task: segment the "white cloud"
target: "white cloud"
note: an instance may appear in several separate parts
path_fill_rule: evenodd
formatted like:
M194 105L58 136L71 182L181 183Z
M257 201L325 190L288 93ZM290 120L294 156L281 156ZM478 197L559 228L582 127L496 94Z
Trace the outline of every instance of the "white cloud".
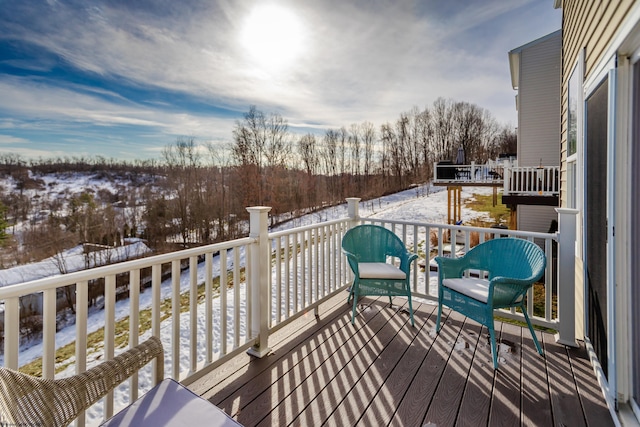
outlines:
M554 10L550 1L513 0L425 2L418 0L296 2L283 0L278 3L292 8L304 26L307 43L303 53L285 70L256 69L241 45L242 22L254 3L248 0L235 2L166 2L145 8L143 3L95 2L89 8L82 2L52 3L46 12L24 0L22 25L13 24L8 28L13 37L28 41L60 56L74 66L96 76L105 76L129 84L196 98L200 102L242 112L252 104L267 112L279 112L292 123L337 126L368 120L376 124L396 119L399 113L415 106L424 108L440 97L473 102L491 111L501 122L515 121L514 94L509 83L507 51L554 30L560 26L559 12ZM0 110L16 116L91 123L106 126L119 125L148 126L165 135L195 135L215 139L230 139L234 119L209 117L199 111L187 110L181 114L169 113L163 101L143 102L125 102L124 95L107 89L69 85L57 89L54 82L47 84L0 76Z
M12 77L0 80L0 92L4 94L0 99L0 111L10 111L17 116L34 117L41 121L49 122L46 126L58 126L51 122L62 122L67 125L71 123L83 123L101 126L131 125L149 127L168 134L187 134L193 132L199 133L211 128L222 127L225 131L230 128L227 120L187 113L172 113L157 109L152 109L147 106L133 103L114 103L93 95L45 84L22 78ZM5 121L13 127L17 126L15 120Z
M11 135L4 135L0 134L0 144L26 144L30 142L27 139L23 138L15 137Z

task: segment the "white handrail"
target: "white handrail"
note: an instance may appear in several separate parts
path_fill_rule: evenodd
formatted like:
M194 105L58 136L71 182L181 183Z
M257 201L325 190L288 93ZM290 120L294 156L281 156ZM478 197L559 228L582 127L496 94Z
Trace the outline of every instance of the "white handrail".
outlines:
M503 195L526 195L549 196L559 195L560 185L559 178L560 166L540 166L538 167L513 167L505 170L504 189Z

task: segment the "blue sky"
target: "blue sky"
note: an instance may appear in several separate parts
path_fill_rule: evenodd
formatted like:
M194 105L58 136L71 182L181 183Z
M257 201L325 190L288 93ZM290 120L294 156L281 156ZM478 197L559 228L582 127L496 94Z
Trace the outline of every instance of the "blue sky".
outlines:
M234 124L252 104L265 113L277 112L287 119L293 132L317 131L369 121L376 125L396 120L399 114L416 106L423 109L439 97L471 102L489 110L500 123L516 126L515 94L510 85L507 51L561 28L561 11L553 8L553 0L355 0L297 1L189 0L0 0L0 154L18 154L24 158L48 158L62 156L98 156L123 159L160 159L162 149L180 137L194 137L198 142L230 143Z

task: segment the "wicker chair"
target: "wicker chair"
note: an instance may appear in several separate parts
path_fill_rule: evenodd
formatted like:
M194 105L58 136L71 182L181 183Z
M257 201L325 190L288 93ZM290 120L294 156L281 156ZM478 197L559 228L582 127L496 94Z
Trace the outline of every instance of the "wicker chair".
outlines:
M410 265L418 256L407 251L406 247L399 237L391 231L383 227L374 225L359 225L347 231L342 240L342 249L354 274L354 279L347 302L353 298L352 324L355 318L358 298L365 295L379 296L377 295L389 296L390 304L393 296L407 296L411 323L414 326L410 284ZM387 258L399 260L399 268L392 264L387 262Z
M440 331L443 304L489 328L494 369L498 369L498 364L493 313L494 309L517 307L522 311L538 352L542 355L543 351L533 330L525 305L525 294L543 274L546 266L546 258L544 252L535 244L527 240L516 238L497 238L483 243L473 248L460 258L435 257L438 266L439 282L438 299L439 303L436 330ZM469 270L477 270L488 273L488 279L468 277L464 274Z
M149 362L156 358L156 382L163 380L163 347L158 337L152 337L141 344L80 374L60 379L43 379L5 368L0 367L0 425L8 425L65 427L80 414Z

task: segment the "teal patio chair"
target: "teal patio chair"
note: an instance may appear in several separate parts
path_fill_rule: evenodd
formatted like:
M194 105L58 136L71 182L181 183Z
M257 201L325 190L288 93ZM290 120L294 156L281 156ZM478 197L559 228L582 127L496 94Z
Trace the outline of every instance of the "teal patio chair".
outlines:
M486 326L489 330L494 369L498 369L498 363L494 325L494 309L517 307L522 311L538 352L543 356L543 351L534 332L525 304L526 293L543 274L546 266L546 258L544 252L535 244L527 240L516 238L497 238L477 245L460 258L436 257L439 277L438 298L439 304L436 328L438 333L441 328L442 305L444 305ZM464 273L471 269L489 273L487 279L470 277Z
M375 225L359 225L347 231L342 240L342 249L347 259L354 276L347 303L353 298L352 325L356 316L357 302L360 296L389 296L390 303L392 303L392 296L407 296L411 323L414 326L410 284L410 271L411 263L417 258L417 254L410 253L400 238L393 232L383 227Z

